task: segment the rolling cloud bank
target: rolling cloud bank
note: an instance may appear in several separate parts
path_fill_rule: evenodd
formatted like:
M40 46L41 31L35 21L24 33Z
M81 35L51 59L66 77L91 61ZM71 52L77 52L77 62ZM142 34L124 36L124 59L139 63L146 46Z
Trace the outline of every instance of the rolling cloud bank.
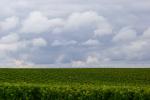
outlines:
M146 66L150 65L150 18L149 20L150 12L150 1L146 0L79 0L16 0L10 1L12 0L1 0L0 7L0 66L5 67L26 67L30 66L35 67L43 66L52 67L97 67L120 66L124 67L129 65L138 67Z

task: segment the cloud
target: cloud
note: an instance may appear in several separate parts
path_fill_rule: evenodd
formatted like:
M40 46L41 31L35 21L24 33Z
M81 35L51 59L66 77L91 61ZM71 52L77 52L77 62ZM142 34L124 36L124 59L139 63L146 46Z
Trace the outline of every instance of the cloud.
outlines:
M4 52L11 51L16 51L18 48L18 44L16 43L12 43L10 44L0 44L0 51Z
M132 41L128 43L124 44L124 43L120 45L117 45L107 49L104 53L103 51L103 56L106 57L107 57L111 60L109 61L117 61L121 63L123 60L125 64L126 63L137 64L143 63L141 64L146 63L144 64L148 63L150 57L149 54L150 47L149 42L150 42L149 40L137 39L139 40Z
M113 41L118 43L123 42L127 43L128 42L133 41L137 38L137 34L135 30L131 29L132 28L124 27L126 28L122 28L113 38Z
M150 28L149 28L145 30L142 37L145 38L149 39L150 37Z
M62 19L61 18L57 18L57 20L56 19L50 19L50 22L52 22L52 20L54 20L55 23L57 22L57 24L52 24L50 24L54 26L52 27L51 25L51 29L52 33L57 34L58 38L60 36L69 39L74 39L78 41L86 40L92 37L95 38L99 37L108 36L113 34L112 29L113 31L112 25L106 20L108 19L104 17L99 15L97 12L93 11L86 11L84 12L76 12L71 14L67 17Z
M13 17L9 17L4 20L5 21L0 21L0 31L9 31L15 28L16 28L19 23L19 18L15 16L11 16Z
M66 31L70 31L71 32L75 31L79 32L77 31L85 32L83 31L87 32L87 29L90 33L90 31L93 32L93 35L98 36L100 36L112 34L112 28L111 24L107 21L107 19L102 16L98 15L96 12L92 11L85 11L87 12L77 13L72 13L65 22L67 22L64 25L64 29L62 30Z
M86 63L82 61L74 61L71 63L72 67L85 67L86 65Z
M134 59L141 60L148 60L150 57L148 54L150 53L148 53L150 49L149 46L150 46L149 43L150 41L140 40L136 40L138 41L133 42L128 46L124 47L124 50L127 50L125 52L127 55L127 59L129 59L136 60Z
M32 40L33 46L40 47L46 46L47 44L46 40L45 40L42 38L37 38Z
M21 40L20 34L14 33L8 33L10 34L1 37L0 40L0 52L3 54L0 54L1 64L5 64L6 67L10 67L15 66L19 67L23 66L21 67L27 66L25 67L30 67L35 64L34 63L28 60L30 56L29 53L33 51L31 50L36 50L36 47L42 47L47 45L47 43L44 39L40 38L36 38L29 40Z
M90 11L86 11L88 12L78 13L74 13L70 15L65 26L65 29L68 30L75 31L76 30L83 29L89 27L93 27L93 28L97 26L96 24L100 23L98 22L104 19L100 17L102 16L99 16L96 12ZM92 25L94 26L91 26Z
M27 19L25 19L22 23L22 27L21 32L30 33L38 33L51 32L56 34L57 33L62 33L64 34L72 32L80 32L90 34L90 32L93 32L93 36L100 36L112 34L112 28L111 24L107 21L107 19L102 16L99 16L96 12L92 11L80 12L73 13L66 18L55 18L51 19L46 16L43 13L35 11L33 12L31 12ZM86 32L90 31L89 32L89 33Z
M31 12L29 16L22 22L22 25L21 32L26 33L41 33L46 32L49 28L49 22L48 18L41 13L42 12L35 11L33 12Z
M138 64L149 64L150 57L149 50L150 52L149 38L150 28L149 17L150 1L146 0L139 1L135 0L110 0L94 0L90 1L72 0L43 0L14 0L12 3L11 0L1 0L0 7L0 65L13 65L19 66L23 65L25 66L29 64L36 66L42 65L55 66L77 66L81 67L101 65L109 64L115 65L119 65L123 64L127 65L132 63L137 65Z
M84 45L91 46L98 45L101 43L97 40L90 39L86 41L81 44Z
M94 64L94 65L98 63L99 63L99 61L97 57L95 56L88 56L87 60L86 61L87 64Z
M64 59L65 59L65 55L63 54L61 55L59 55L56 60L56 63L63 63Z
M19 68L28 68L26 67L30 68L34 68L34 64L30 62L24 61L25 60L14 59L14 61L13 59L11 63L13 64L8 66L9 68L11 66L12 68L12 65L17 66Z
M15 33L11 33L7 35L2 37L0 40L0 43L12 43L20 41L19 40L19 35Z
M19 38L19 36L15 33L10 33L9 35L3 36L0 40L0 50L4 52L9 51L16 51L18 48L19 42L18 44Z
M77 41L73 40L68 41L64 40L62 41L58 40L54 40L51 45L52 46L64 46L73 45L77 44Z
M63 28L66 23L65 23L64 19L58 18L53 18L55 19L50 19L49 22L50 27L50 31L52 31L52 33L61 33Z
M80 60L74 61L72 61L71 66L74 67L91 67L96 66L100 64L100 60L95 56L91 55L93 56L88 56L86 60L84 61Z

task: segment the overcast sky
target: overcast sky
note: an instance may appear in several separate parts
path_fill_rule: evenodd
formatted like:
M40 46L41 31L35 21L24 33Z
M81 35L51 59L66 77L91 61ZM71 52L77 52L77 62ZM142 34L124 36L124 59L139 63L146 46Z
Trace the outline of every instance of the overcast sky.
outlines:
M150 65L150 0L0 0L0 66L3 67L7 66L12 67L25 67L29 66L36 67L42 66L53 67L96 67L121 66L132 66Z

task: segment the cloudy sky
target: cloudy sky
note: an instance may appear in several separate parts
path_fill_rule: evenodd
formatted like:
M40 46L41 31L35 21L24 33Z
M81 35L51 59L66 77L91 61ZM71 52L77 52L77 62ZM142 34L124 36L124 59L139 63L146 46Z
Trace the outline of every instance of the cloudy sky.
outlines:
M31 66L37 67L41 66L54 67L90 67L125 66L142 66L150 65L150 1L148 0L0 0L0 66L3 67L24 67Z

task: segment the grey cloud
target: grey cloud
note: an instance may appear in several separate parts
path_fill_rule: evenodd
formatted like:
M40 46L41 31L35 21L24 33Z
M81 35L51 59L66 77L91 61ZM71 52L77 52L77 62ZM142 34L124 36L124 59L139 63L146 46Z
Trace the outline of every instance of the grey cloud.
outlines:
M64 41L54 40L52 44L50 45L55 46L64 46L77 44L77 41L73 40L68 41L62 40Z
M100 42L97 40L90 39L82 43L82 45L92 46L93 44L93 46L96 45L100 45Z
M14 0L13 2L9 0L1 1L0 6L0 52L0 65L11 65L22 66L32 65L30 66L44 65L55 66L59 65L66 66L79 67L84 66L95 66L109 64L119 65L122 64L132 64L130 63L139 64L150 64L150 57L149 53L150 47L149 43L150 23L149 24L150 1L146 0L110 0L60 0Z
M131 41L134 41L137 37L138 39L137 35L137 32L133 29L126 27L122 29L113 37L113 41L119 43L123 42L127 43Z
M3 31L1 32L6 31L10 31L15 28L16 28L19 23L19 21L18 17L12 16L13 17L9 17L5 19L5 20L0 22L0 31Z
M37 38L32 40L34 46L40 47L48 45L47 44L46 40L42 39L44 38Z
M43 15L41 14L43 13L38 12L34 11L36 12L31 12L28 18L23 21L22 26L21 32L26 33L42 33L48 30L49 28L49 22L48 18Z

